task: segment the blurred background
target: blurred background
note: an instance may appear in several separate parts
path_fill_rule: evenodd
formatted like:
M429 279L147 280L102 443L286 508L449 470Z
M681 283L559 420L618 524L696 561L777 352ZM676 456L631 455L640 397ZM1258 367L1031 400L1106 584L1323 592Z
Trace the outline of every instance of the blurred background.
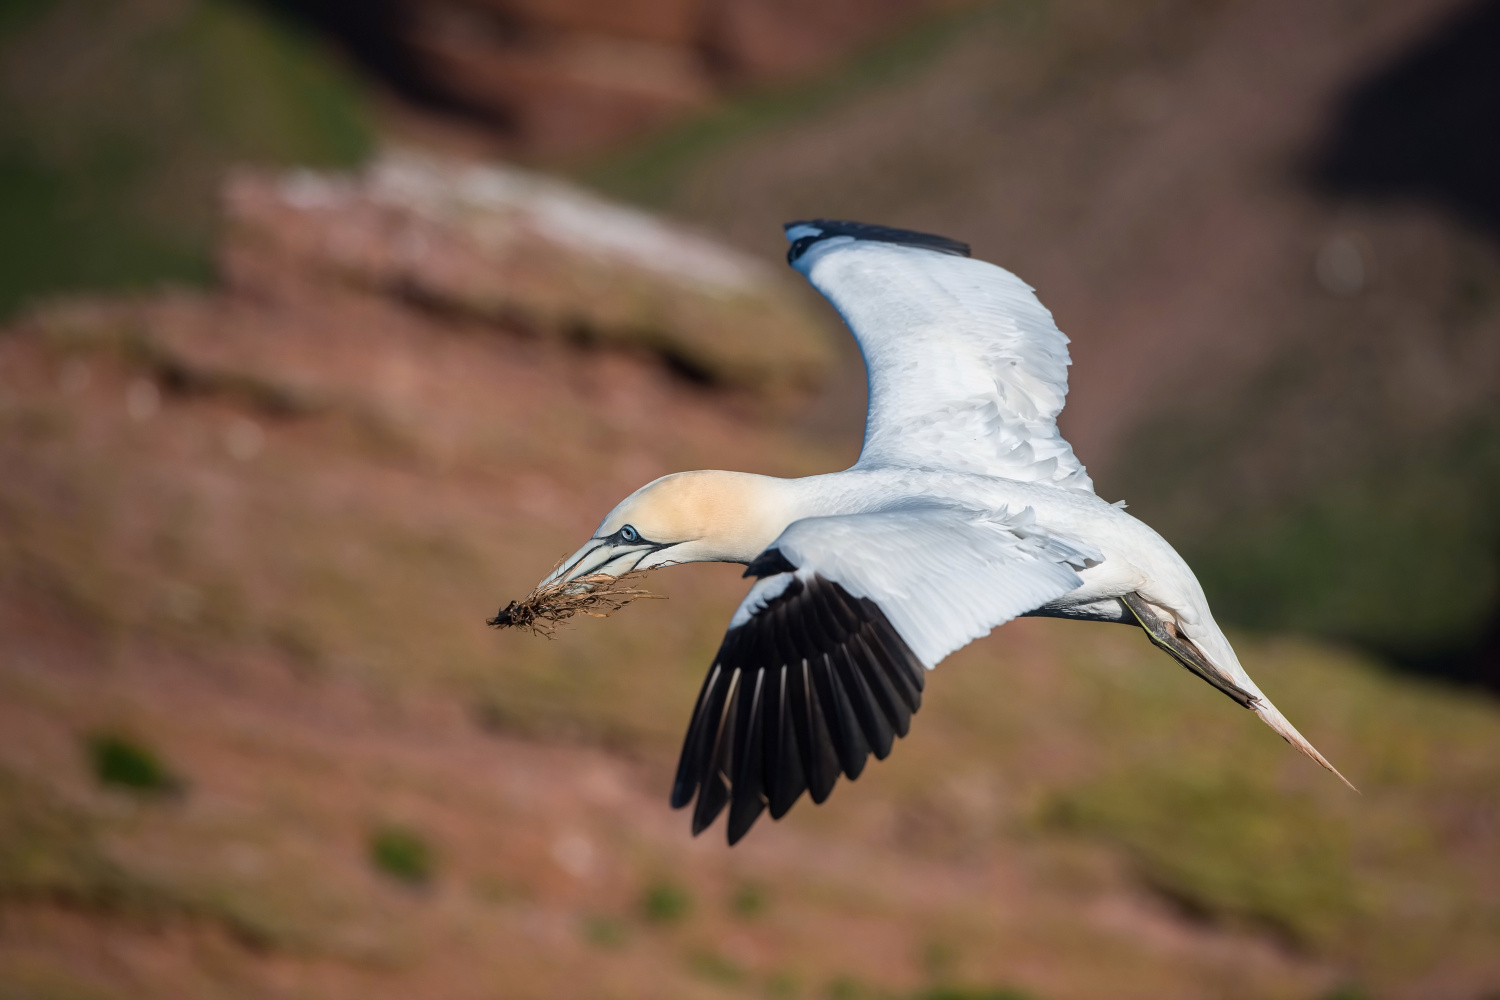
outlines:
M825 998L839 1000L1068 1000L1074 998L1500 999L1500 3L1405 0L7 0L0 2L0 998ZM907 740L821 808L805 802L729 851L718 826L696 840L665 797L694 694L744 585L735 566L688 566L652 577L657 600L543 639L484 628L632 489L670 470L725 467L793 477L845 467L858 453L865 393L860 359L835 316L783 266L780 222L810 215L861 219L952 235L1033 283L1073 341L1072 398L1061 423L1107 500L1124 499L1190 559L1251 674L1363 794L1355 797L1129 630L1031 619L1009 625L942 664Z

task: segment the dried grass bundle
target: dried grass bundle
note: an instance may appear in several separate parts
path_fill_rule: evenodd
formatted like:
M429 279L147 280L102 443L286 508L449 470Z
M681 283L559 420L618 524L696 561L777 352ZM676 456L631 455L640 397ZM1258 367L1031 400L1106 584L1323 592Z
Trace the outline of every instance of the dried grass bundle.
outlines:
M663 599L663 596L632 586L632 581L645 575L645 571L634 571L619 576L595 575L539 587L521 601L512 601L485 624L497 628L520 628L547 638L553 638L559 625L578 613L597 618L606 618L637 599Z

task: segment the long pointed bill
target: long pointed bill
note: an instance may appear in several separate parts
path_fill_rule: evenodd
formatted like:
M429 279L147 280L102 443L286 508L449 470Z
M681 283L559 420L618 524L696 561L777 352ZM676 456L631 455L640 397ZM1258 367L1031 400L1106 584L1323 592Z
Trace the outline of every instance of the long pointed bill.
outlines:
M663 547L654 543L616 544L601 538L592 538L539 583L539 588L555 584L582 580L592 576L618 577L637 569L645 558Z

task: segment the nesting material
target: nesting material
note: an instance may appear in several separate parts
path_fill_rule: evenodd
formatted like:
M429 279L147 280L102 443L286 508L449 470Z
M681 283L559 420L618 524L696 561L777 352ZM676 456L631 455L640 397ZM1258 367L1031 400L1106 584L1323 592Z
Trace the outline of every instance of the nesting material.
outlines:
M567 582L560 582L539 587L521 601L512 601L485 623L494 628L520 628L547 638L553 638L558 627L577 613L596 618L606 618L637 599L662 599L663 595L658 595L634 586L632 582L645 575L645 571L635 571L618 576L594 575Z

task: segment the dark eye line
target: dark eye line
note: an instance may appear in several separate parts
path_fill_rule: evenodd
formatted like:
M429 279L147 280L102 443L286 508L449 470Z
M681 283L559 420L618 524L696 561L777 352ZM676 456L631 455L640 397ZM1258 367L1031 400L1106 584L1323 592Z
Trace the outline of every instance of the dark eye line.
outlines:
M619 544L642 544L661 549L670 547L680 543L659 543L648 540L632 525L626 524L608 536L596 536L596 540L606 543Z

